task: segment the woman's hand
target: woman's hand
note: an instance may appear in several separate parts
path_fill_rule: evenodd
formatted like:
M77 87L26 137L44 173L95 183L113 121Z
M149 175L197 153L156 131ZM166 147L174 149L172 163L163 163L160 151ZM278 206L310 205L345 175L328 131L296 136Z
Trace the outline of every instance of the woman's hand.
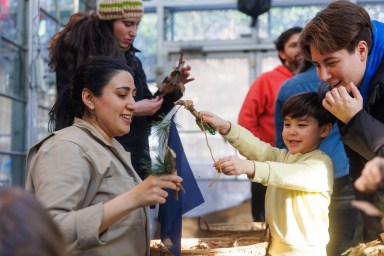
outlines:
M164 189L171 189L177 191L181 188L177 185L182 182L182 178L176 175L172 175L151 175L144 180L143 182L136 186L133 190L136 190L134 198L139 202L141 206L148 206L156 204L164 204L168 196L168 192Z
M170 189L178 191L180 187L176 185L182 182L182 178L176 175L151 175L142 182L133 188L122 194L104 203L104 211L103 220L99 230L100 233L131 212L139 208L157 204L161 204L165 203L169 193L164 189Z
M190 74L191 67L188 65L187 65L183 67L181 71L181 77L179 81L176 86L182 92L186 91L185 90L185 84L186 84L196 79L192 78L189 78ZM174 68L177 69L177 67Z
M218 172L222 171L225 175L231 176L235 175L236 176L240 175L245 174L249 177L247 178L253 179L255 172L254 168L255 168L253 161L240 159L236 157L232 156L227 156L214 163L214 167Z
M167 94L173 93L176 91L181 91L182 94L185 90L185 84L189 82L194 80L194 78L189 78L190 74L191 67L188 65L184 67L179 66L174 68L170 75L165 78L163 82L159 85L158 84L160 94L158 95L164 96Z
M228 134L229 131L231 127L231 124L227 121L221 118L210 112L205 111L201 111L203 112L200 112L202 120L210 125L213 129L217 130L220 134Z
M137 116L151 116L155 114L161 107L163 103L163 98L156 96L158 97L156 97L152 99L144 99L136 102L135 104L136 108L134 112L134 115Z
M350 90L352 93L353 97L349 94L347 90L344 86L340 86L331 90L331 91L327 92L325 97L323 101L323 107L333 114L337 118L341 121L346 124L363 108L363 99L357 87L351 82L350 85Z
M178 86L183 93L185 88L185 86L184 85L196 79L188 77L190 76L191 67L188 65L187 65L182 68L182 69L180 82L179 82Z

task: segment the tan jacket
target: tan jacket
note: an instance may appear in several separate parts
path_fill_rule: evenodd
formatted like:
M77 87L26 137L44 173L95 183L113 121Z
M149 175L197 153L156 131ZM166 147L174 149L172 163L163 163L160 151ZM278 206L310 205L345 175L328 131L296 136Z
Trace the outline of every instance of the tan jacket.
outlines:
M99 230L103 216L103 203L129 190L138 184L141 180L133 169L130 156L115 139L111 145L105 141L96 129L81 119L75 119L74 125L56 132L50 135L33 146L30 150L27 157L27 169L26 190L34 194L45 206L55 221L59 224L69 248L70 255L130 255L134 256L143 255L149 255L149 208L142 208L135 210L100 234Z

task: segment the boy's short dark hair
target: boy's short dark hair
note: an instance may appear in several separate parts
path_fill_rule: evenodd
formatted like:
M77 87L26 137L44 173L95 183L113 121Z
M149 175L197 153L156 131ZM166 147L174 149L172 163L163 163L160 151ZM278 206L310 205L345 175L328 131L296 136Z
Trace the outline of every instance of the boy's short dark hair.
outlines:
M324 95L318 92L303 92L305 93L300 93L290 97L287 100L283 106L282 110L283 118L288 116L292 118L308 117L312 117L316 119L320 126L324 125L328 123L334 124L337 119L333 115L322 106L322 102L324 98Z

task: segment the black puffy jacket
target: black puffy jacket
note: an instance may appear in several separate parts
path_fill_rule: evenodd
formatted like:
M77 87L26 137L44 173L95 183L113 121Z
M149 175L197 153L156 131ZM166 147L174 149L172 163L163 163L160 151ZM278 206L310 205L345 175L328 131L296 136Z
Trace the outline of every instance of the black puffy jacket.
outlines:
M353 179L355 179L359 177L366 162L377 156L384 156L384 74L384 61L382 61L381 65L372 80L373 85L370 90L368 100L365 108L356 114L348 124L344 124L339 121L338 124L340 131L341 138L344 144L350 163L350 174Z

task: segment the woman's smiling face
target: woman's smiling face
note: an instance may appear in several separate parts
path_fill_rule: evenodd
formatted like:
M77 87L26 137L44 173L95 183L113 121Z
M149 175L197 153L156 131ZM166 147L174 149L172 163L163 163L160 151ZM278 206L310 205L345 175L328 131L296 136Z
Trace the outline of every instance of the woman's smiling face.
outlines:
M112 138L129 133L132 120L133 113L135 110L135 102L134 98L136 90L133 78L129 72L123 71L118 71L104 88L101 97L94 97L94 113L99 130L103 133L106 133L102 135Z
M312 62L316 68L318 76L321 80L329 84L333 88L343 86L347 88L348 92L350 92L349 85L351 81L358 87L359 87L363 79L365 73L367 62L367 55L368 49L365 42L361 41L356 47L354 51L350 53L345 49L340 50L332 53L320 53L318 49L311 45L311 52Z

